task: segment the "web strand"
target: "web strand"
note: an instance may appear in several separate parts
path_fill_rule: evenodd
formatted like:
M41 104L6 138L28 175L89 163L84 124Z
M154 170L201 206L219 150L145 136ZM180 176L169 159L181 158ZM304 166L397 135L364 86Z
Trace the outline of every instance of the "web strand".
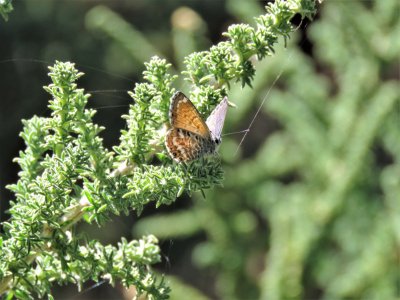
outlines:
M284 66L281 70L277 76L274 80L272 84L269 88L266 94L263 98L262 102L261 102L248 127L244 130L244 134L234 154L236 156L240 148L250 131L253 125L261 111L261 110L265 103L268 98L269 95L272 90L272 89L280 78L284 71L284 67L285 67L288 61L289 60L287 60L284 65Z
M264 105L267 100L270 93L278 81L281 77L291 59L292 59L294 53L294 49L288 56L285 61L281 69L269 88L262 100L247 129L238 132L244 132L244 134L238 145L236 150L234 154L236 156L240 148L250 131L254 123L258 117ZM300 27L302 23L302 20L301 23L296 27L295 31L297 31ZM303 41L300 43L300 47L304 42L304 38ZM304 29L306 29L308 24L307 23Z
M125 76L104 70L96 67L84 64L76 63L75 64L78 68L91 70L94 71L105 74L112 77L131 82L134 82L134 80ZM41 64L46 66L50 66L55 63L53 62L32 58L12 58L8 59L0 60L0 64L4 64L12 62L18 63L19 62L25 62L36 63Z
M107 282L106 280L102 280L98 282L87 288L76 295L69 300L72 300L77 298L77 297L82 295L102 285Z

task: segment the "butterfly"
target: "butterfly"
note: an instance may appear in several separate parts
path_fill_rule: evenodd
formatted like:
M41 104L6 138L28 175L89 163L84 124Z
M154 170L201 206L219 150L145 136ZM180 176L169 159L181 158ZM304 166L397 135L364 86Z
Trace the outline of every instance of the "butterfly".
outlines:
M218 146L221 142L221 134L228 106L228 100L226 96L215 108L205 122L200 115L198 111L193 104L183 93L178 91L172 96L169 113L169 117L171 125L171 129L167 132L165 144L170 155L176 162L186 162L194 160L206 154L213 154Z

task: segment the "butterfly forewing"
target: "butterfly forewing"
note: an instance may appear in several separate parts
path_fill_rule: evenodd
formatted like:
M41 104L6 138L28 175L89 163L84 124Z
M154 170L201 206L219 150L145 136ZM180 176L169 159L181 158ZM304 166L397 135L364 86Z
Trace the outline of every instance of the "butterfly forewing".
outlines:
M224 98L216 107L212 112L208 118L207 117L206 123L212 135L213 139L213 140L217 140L220 141L225 118L227 112L228 106L228 101L227 97L224 97Z
M210 138L210 132L206 124L201 117L199 113L195 107L187 97L181 92L176 92L172 98L170 110L170 119L172 127L179 128L195 133L205 138Z

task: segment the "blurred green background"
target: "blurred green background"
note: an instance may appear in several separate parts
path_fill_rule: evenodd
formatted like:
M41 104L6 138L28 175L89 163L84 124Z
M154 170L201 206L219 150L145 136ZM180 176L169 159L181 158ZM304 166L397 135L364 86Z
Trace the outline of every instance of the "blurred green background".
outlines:
M397 0L373 1L327 1L320 5L315 22L293 22L299 29L289 42L287 49L278 46L275 56L255 63L257 72L252 89L233 85L228 97L238 108L229 110L224 133L246 130L265 96L266 101L240 148L241 134L225 136L219 152L225 166L225 186L207 191L205 200L200 194L181 197L170 207L147 207L142 216L116 217L102 229L81 223L78 230L107 243L117 243L122 235L130 239L153 233L159 238L164 260L156 267L159 274L166 274L172 289L171 299L393 299L400 296L400 124L399 66L400 50L400 5ZM17 180L17 166L11 161L24 146L18 137L22 118L48 114L47 104L49 97L41 87L48 84L47 66L59 60L75 62L78 69L86 74L80 81L80 87L91 93L90 106L99 109L95 120L106 128L102 135L108 148L118 143L119 131L125 127L121 115L127 112L131 100L127 93L140 80L144 62L156 54L171 60L176 72L181 72L184 56L194 51L204 50L221 40L221 34L231 23L244 22L253 24L252 17L262 14L265 1L220 0L186 1L137 0L133 1L26 0L13 2L14 9L8 22L0 21L0 150L1 221L9 217L5 212L12 195L3 187ZM56 299L125 299L130 294L118 286L113 288L105 284L81 294L72 286L55 288ZM188 83L181 80L176 88L186 93L191 89Z

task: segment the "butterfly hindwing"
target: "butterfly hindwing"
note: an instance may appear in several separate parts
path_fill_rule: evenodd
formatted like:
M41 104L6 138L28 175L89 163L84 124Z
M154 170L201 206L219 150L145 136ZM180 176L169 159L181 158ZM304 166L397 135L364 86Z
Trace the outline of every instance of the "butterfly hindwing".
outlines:
M178 92L173 95L170 108L170 119L172 127L176 128L180 128L197 134L205 138L209 138L211 137L209 128L208 127L191 101L181 92Z
M215 108L207 119L206 121L206 125L207 125L211 133L212 137L214 141L219 142L221 138L222 129L223 129L224 122L228 107L228 101L227 97L224 97L224 98Z
M215 145L210 139L206 139L198 134L179 128L173 128L168 131L166 138L166 146L169 153L172 158L178 162L186 161L190 161L196 159L205 154L209 153L213 153L215 149Z

